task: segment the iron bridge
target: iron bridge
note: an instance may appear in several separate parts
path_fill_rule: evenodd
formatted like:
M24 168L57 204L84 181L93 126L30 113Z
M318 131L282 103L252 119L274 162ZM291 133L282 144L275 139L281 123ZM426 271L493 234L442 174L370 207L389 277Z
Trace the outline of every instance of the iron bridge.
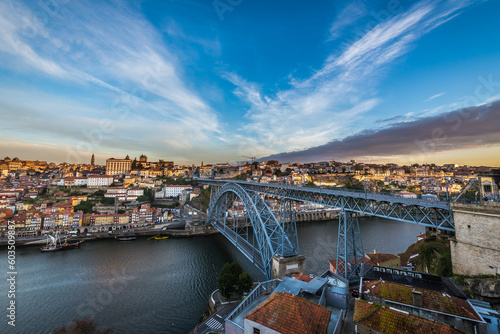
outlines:
M445 230L454 231L453 215L448 202L399 197L392 195L352 190L303 187L284 184L271 184L243 181L208 179L195 179L198 183L211 185L211 199L207 215L207 223L214 226L270 279L272 275L272 258L274 254L285 258L299 254L293 201L299 201L322 205L327 207L340 209L337 251L337 273L349 279L355 276L364 260L364 255L357 217L358 213ZM280 212L277 218L264 199L264 195L275 197L281 199ZM235 216L235 206L246 211L244 217ZM248 233L249 224L253 227L253 233Z

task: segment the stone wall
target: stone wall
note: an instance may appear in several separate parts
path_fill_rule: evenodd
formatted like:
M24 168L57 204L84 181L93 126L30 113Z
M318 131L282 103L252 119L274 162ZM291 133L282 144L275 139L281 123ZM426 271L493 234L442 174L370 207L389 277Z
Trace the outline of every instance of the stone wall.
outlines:
M450 239L450 245L453 269L454 275L464 275L468 276L487 275L496 275L500 274L500 205L454 204L452 205L455 227L455 239Z

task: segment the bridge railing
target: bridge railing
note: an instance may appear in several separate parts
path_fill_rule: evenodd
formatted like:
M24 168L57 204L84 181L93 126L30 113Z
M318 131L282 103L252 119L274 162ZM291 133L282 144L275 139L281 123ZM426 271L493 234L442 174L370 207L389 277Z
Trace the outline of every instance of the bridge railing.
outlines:
M440 200L431 200L415 198L406 198L390 192L374 192L355 189L337 189L318 187L312 187L292 185L284 183L262 183L249 181L231 180L197 179L200 181L209 181L206 183L236 183L244 185L254 186L269 187L290 190L305 191L321 195L321 194L361 198L379 201L397 202L412 205L430 206L434 207L449 208L450 204L449 202Z

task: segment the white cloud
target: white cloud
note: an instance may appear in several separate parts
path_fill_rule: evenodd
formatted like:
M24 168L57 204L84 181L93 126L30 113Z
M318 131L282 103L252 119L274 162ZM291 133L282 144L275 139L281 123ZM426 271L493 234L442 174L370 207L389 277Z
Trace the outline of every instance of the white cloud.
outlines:
M163 43L160 33L135 9L128 7L126 3L116 3L112 6L104 3L97 5L87 2L73 2L63 5L57 4L45 21L36 21L36 10L43 12L41 5L37 4L29 8L22 3L0 2L0 56L6 56L10 62L15 63L18 70L24 70L28 66L44 73L56 82L69 81L78 85L103 87L110 91L112 99L108 102L109 108L118 100L132 101L133 107L138 107L155 119L162 118L168 122L175 122L176 127L170 131L177 133L180 138L196 141L207 140L208 136L214 133L220 136L221 132L217 113L199 96L182 75L182 63Z
M441 92L441 93L436 94L430 97L423 101L424 102L428 102L441 96L445 94L445 92Z
M290 89L280 91L273 96L266 96L259 84L249 82L234 73L224 73L224 77L236 86L234 93L248 103L249 108L246 114L248 122L241 127L243 143L240 150L246 154L259 155L296 150L320 145L335 139L342 138L356 130L354 126L363 114L373 109L381 100L376 97L376 86L385 68L397 59L411 50L418 39L455 15L461 9L472 2L468 1L435 2L423 1L414 5L408 10L379 23L357 40L345 47L340 53L332 52L326 59L322 67L309 77L301 80L292 78ZM336 31L349 24L350 20L345 19L332 24Z

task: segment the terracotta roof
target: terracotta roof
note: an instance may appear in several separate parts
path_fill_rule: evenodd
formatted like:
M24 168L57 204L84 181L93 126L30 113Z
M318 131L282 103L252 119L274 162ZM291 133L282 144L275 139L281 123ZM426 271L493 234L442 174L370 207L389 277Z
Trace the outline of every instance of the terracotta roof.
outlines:
M378 281L365 281L363 285L363 292L368 291L367 294L381 297L388 300L409 305L413 305L413 291L419 291L422 295L422 308L426 309L476 320L481 320L467 301L467 300L450 295L444 292L429 290L421 288L416 288L402 284L377 280Z
M292 278L302 281L309 283L313 278L308 276L308 275L304 273L300 273L298 274L294 274L293 273Z
M281 293L276 293L270 297L244 318L265 326L281 333L298 334L317 333L326 334L330 319L331 311L319 305L292 294L283 292Z
M382 305L374 304L361 300L356 300L353 318L353 321L359 324L386 334L396 334L403 333L407 334L414 333L455 334L454 333L460 334L461 332L454 329L450 326L439 322L433 321L405 312L394 310Z

